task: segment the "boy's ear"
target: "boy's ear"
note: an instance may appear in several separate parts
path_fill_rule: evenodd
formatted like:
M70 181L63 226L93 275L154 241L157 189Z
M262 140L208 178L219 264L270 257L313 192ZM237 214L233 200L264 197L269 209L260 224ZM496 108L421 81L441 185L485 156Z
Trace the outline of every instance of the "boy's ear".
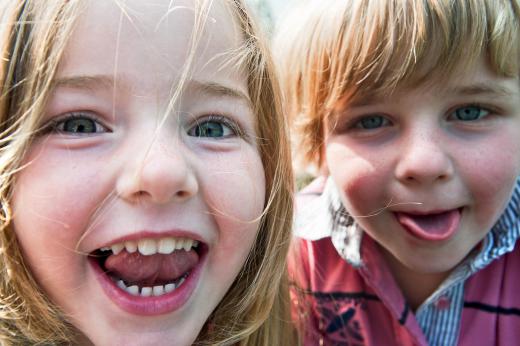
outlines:
M326 150L326 146L323 144L322 143L320 150L320 160L318 161L322 161L319 164L318 171L319 175L326 176L330 175L329 174L329 171L327 163Z
M326 161L324 158L323 162L319 168L319 175L323 176L327 176L329 175L329 171L328 167L326 163Z

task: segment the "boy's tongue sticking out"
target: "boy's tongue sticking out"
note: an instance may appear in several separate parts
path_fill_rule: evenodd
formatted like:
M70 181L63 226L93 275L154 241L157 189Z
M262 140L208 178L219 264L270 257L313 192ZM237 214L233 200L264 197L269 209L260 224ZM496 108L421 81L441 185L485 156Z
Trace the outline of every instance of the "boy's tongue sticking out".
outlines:
M115 255L110 255L105 262L105 269L112 274L120 278L129 284L136 284L140 286L149 286L165 284L173 281L191 270L199 262L199 257L196 251L192 250L187 251L183 250L179 250L169 254L157 254L145 256L138 252L130 253L123 251Z
M455 233L458 228L461 216L461 211L458 209L448 211L424 215L399 212L396 213L397 220L402 226L416 237L426 240L444 240L450 238Z

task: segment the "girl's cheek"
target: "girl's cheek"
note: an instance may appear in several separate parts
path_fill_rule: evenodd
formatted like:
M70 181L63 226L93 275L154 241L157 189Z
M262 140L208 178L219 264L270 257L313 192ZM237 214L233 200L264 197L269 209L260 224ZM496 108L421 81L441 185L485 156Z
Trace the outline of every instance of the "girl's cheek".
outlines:
M202 173L207 178L201 178L202 190L208 207L214 214L220 230L224 231L231 230L237 234L250 233L258 227L258 222L264 207L266 186L263 165L257 152L251 148L228 156L225 160L217 158L209 161L205 160L206 168L211 167L210 171L206 174Z
M28 165L16 176L16 185L14 193L14 206L21 210L16 214L27 215L27 219L43 224L53 224L57 227L67 229L76 229L78 225L87 222L99 198L95 195L100 191L99 187L105 183L103 177L103 168L94 161L74 160L71 152L64 151L60 153L56 153L51 150L40 150L36 148L31 150L26 161Z

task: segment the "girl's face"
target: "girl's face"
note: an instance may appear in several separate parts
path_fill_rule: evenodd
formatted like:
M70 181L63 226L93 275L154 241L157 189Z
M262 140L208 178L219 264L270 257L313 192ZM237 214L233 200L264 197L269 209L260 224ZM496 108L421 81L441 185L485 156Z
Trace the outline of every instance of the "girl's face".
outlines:
M216 1L210 11L187 81L172 109L168 108L172 93L185 69L194 21L194 8L192 1L151 1L129 0L122 3L111 1L92 1L81 15L64 54L42 122L46 129L36 138L25 159L27 166L18 175L13 197L15 230L28 264L42 288L91 343L98 344L150 345L164 344L187 345L192 343L210 314L221 300L242 267L255 239L265 199L264 171L255 139L255 119L249 103L246 76L229 59L241 43L240 29L222 2Z
M520 87L518 79L500 77L493 73L482 59L467 74L458 73L447 83L439 87L424 86L396 91L391 97L362 100L340 114L336 128L329 132L326 145L326 158L330 172L341 193L345 207L358 222L384 249L397 277L404 278L421 275L442 277L462 261L483 238L497 220L507 203L520 170Z

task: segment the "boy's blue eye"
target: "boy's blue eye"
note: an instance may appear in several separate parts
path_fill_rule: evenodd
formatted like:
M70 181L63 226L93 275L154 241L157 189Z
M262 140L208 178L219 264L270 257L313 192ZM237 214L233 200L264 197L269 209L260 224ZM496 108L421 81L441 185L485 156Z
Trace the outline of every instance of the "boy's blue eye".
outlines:
M463 121L474 121L484 117L488 115L489 111L479 106L466 106L458 108L453 112L453 114L456 119L456 120Z
M188 135L195 137L222 138L230 137L235 135L235 131L222 120L218 119L207 119L209 120L198 121L193 127L188 130Z
M386 126L389 124L389 120L382 116L378 115L373 115L369 116L366 116L360 119L354 124L354 128L366 130L370 130L377 129L381 127Z

